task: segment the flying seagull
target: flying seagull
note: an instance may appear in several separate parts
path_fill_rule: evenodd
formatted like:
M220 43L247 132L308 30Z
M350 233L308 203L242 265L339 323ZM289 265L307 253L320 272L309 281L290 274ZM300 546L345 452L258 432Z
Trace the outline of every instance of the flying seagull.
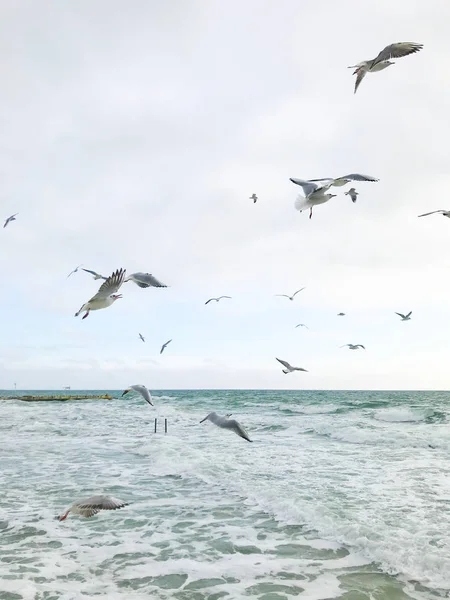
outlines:
M303 180L294 178L290 178L290 181L302 187L305 196L300 195L295 199L294 208L300 212L307 208L310 208L310 213L309 218L312 218L312 211L314 206L328 202L331 198L336 196L336 194L324 193L329 189L330 185L326 185L322 186L307 180Z
M170 340L169 340L165 343L163 344L161 348L160 353L161 354L163 353L165 349L172 340L171 338Z
M206 301L205 304L205 305L213 301L219 302L221 299L226 298L231 299L231 297L227 296L222 296L215 298L211 298Z
M76 318L82 311L86 311L86 314L81 319L85 319L89 314L91 310L98 310L111 306L117 299L122 298L122 294L116 294L123 283L126 272L124 269L118 269L109 277L103 283L96 294L75 313Z
M348 190L348 191L343 194L345 195L349 195L353 203L355 203L359 194L355 189L354 187L353 187Z
M276 294L275 296L281 297L285 297L293 301L295 296L300 292L306 288L304 287L298 290L291 296L283 294Z
M409 313L405 315L397 312L394 314L396 314L401 317L402 322L403 321L407 321L412 319L411 318L412 311L409 312Z
M12 215L6 219L3 228L4 228L11 222L16 220L16 216L20 213L14 213L16 214Z
M285 368L287 370L282 370L284 374L287 374L296 371L298 371L309 372L305 369L291 366L287 361L282 360L278 358L275 359L282 364Z
M78 269L83 265L81 265L77 266L73 271L71 271L67 277L68 278L73 274L78 272Z
M345 316L345 313L341 312L336 315L338 316Z
M95 281L96 280L102 279L105 280L108 278L94 271L87 269L83 268L82 270L92 275Z
M357 75L355 85L354 94L356 92L367 72L376 72L382 70L395 63L388 59L403 57L419 51L423 48L423 44L420 44L412 42L400 42L391 44L384 48L375 59L364 61L352 66L348 67L349 68L355 69L353 75Z
M130 275L124 280L125 282L132 281L142 288L154 287L163 288L167 288L167 285L163 284L152 275L148 273L137 272Z
M367 182L377 182L380 180L371 176L355 173L347 175L336 178L332 178L312 179L307 181L311 182L318 183L322 182L326 183L330 187L340 187L344 186L352 181Z
M142 385L132 385L127 389L123 392L122 397L128 393L132 390L137 392L142 395L143 398L152 406L153 406L152 401L151 403L152 398L150 393L146 386Z
M342 348L347 347L351 350L357 350L360 348L365 349L365 347L363 345L359 344L346 344L340 347Z
M445 218L446 217L450 218L450 210L438 210L426 213L417 216L422 217L427 216L438 213L442 214Z
M258 199L257 195L254 193L253 192L252 196L251 196L248 198L253 200L253 203L256 203Z
M294 327L296 328L300 327L304 327L308 329L310 329L304 324L299 324Z
M145 343L145 338L143 337L141 333L139 333L139 336L143 343L144 341Z
M102 510L114 510L122 508L129 504L107 495L96 495L82 500L76 501L63 515L58 517L59 521L65 520L68 516L70 512L88 518L98 513Z
M221 428L228 429L232 430L239 436L249 442L252 442L244 428L235 420L231 420L226 417L219 416L216 412L212 412L199 422L202 423L207 420L211 421L212 423Z

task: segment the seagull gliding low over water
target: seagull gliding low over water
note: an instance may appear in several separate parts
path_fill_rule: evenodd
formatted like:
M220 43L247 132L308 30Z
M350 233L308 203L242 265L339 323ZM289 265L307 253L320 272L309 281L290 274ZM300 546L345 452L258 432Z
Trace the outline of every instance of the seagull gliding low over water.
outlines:
M215 412L212 412L199 422L202 423L207 420L211 421L214 424L219 427L224 429L228 429L233 431L239 436L249 442L252 442L244 428L237 421L226 418L219 415Z
M128 393L132 390L142 395L142 396L146 401L148 403L152 406L154 406L151 401L152 399L151 395L149 391L146 387L145 385L141 385L137 384L131 386L122 393L122 397Z
M129 504L107 495L96 495L82 500L76 501L62 516L58 517L59 521L65 520L71 512L80 516L88 518L94 516L102 510L114 510L122 508Z

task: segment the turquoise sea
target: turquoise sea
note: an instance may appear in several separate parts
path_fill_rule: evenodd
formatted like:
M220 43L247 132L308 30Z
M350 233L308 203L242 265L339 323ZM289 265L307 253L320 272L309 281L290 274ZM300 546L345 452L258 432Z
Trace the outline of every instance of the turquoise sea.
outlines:
M249 599L270 600L332 600L393 600L450 598L450 392L271 391L153 391L154 409L138 397L112 392L113 400L46 402L0 401L0 600L162 599L187 600ZM85 519L71 515L62 523L54 518L74 501L103 491L130 503L126 508ZM198 423L212 409L220 414L232 413L254 440L252 444L207 422ZM168 432L164 435L163 418L168 420ZM155 416L160 422L154 434Z

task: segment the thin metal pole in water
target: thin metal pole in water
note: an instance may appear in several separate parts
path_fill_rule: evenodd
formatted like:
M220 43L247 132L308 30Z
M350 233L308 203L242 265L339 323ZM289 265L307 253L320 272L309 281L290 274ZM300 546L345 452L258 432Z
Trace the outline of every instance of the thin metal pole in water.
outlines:
M154 431L156 434L157 430L157 418L155 418Z
M167 433L167 418L165 418L165 433Z

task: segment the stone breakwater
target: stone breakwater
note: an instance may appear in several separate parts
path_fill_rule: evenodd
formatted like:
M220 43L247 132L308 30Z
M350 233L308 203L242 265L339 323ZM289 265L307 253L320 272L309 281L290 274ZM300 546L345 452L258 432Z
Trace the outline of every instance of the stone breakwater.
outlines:
M106 394L102 395L46 395L40 396L28 395L0 396L0 400L10 400L33 401L59 401L82 400L87 400L98 399L111 400L112 396Z

